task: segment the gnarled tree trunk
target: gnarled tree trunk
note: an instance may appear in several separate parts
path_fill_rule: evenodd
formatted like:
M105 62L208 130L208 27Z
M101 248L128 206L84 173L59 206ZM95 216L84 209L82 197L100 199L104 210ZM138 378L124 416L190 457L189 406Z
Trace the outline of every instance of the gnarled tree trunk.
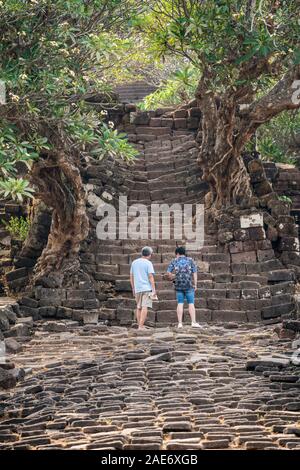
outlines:
M245 146L260 125L269 121L284 110L300 108L300 65L295 65L286 74L265 96L254 102L254 94L251 84L235 88L230 88L224 92L221 98L217 97L212 91L211 77L212 73L208 68L203 75L197 88L196 97L202 112L202 127L199 131L197 139L200 145L199 163L203 171L203 179L209 183L210 187L209 196L206 200L210 209L218 211L232 204L239 203L243 200L249 200L252 195L250 180L241 155ZM255 62L252 69L244 71L247 78L259 76L261 70ZM298 91L294 91L298 86Z
M198 136L198 139L200 143L199 162L203 172L203 179L208 182L210 189L209 199L207 198L208 206L217 210L235 203L239 203L243 199L250 198L252 193L248 174L241 156L241 153L234 141L237 124L235 114L235 105L232 103L222 103L218 105L215 99L211 99L207 107L202 107L202 128Z
M35 284L41 278L55 272L62 279L66 274L69 275L75 272L79 269L79 263L78 254L80 247L80 243L87 237L89 226L86 210L85 194L79 169L74 162L71 157L62 152L48 154L43 156L34 164L31 175L32 181L38 190L37 196L48 206L53 209L51 226L47 244L42 253L35 268L34 280Z

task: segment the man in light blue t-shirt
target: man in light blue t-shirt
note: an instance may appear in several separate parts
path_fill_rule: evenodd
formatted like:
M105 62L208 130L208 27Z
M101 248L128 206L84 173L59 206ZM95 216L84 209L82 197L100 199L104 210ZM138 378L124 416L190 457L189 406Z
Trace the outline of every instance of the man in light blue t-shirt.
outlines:
M144 247L142 250L141 257L132 262L130 273L130 280L133 294L135 297L137 304L137 310L136 314L139 329L144 329L144 324L146 320L149 306L152 309L152 299L156 297L156 294L154 278L155 271L152 262L150 261L153 251L151 247Z

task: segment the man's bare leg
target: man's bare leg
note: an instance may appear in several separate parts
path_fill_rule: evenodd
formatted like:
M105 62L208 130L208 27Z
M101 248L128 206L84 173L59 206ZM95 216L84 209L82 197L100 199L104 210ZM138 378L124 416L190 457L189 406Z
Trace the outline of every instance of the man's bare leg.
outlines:
M197 328L202 328L202 327L198 322L197 324L196 317L196 312L194 304L188 304L189 312L191 319L191 326Z
M183 305L182 303L178 303L177 307L177 311L178 323L180 325L182 325L183 313Z
M139 327L139 329L143 329L144 327L145 320L146 322L148 308L146 307L142 307L142 309L140 311L140 318L138 323Z
M196 313L194 304L189 304L188 307L189 313L191 318L191 322L194 323L196 323Z
M137 308L136 313L136 317L138 325L140 324L141 312L141 308Z

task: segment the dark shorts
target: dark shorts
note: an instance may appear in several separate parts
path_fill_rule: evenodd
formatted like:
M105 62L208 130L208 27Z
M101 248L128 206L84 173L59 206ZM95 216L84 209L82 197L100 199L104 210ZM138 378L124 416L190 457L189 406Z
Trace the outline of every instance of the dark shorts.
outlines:
M194 304L195 294L194 289L192 289L185 291L177 290L176 293L177 303L179 304L183 304L185 299L186 299L187 303L190 304Z

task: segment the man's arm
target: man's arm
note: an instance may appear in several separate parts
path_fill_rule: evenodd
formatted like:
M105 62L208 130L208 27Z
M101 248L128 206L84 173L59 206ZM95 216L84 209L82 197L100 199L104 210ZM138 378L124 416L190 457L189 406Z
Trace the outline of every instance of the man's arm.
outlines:
M130 273L130 281L133 295L135 295L134 281L134 277L132 273Z
M154 277L155 271L152 263L150 261L148 264L148 278L151 285L152 292L155 296L156 292Z
M149 279L151 286L153 295L154 294L156 294L156 290L155 285L154 276L151 272L149 275Z
M196 292L197 286L197 266L193 260L191 258L191 264L193 276L193 285Z
M194 289L196 292L197 286L197 272L194 272L193 275L193 279Z

